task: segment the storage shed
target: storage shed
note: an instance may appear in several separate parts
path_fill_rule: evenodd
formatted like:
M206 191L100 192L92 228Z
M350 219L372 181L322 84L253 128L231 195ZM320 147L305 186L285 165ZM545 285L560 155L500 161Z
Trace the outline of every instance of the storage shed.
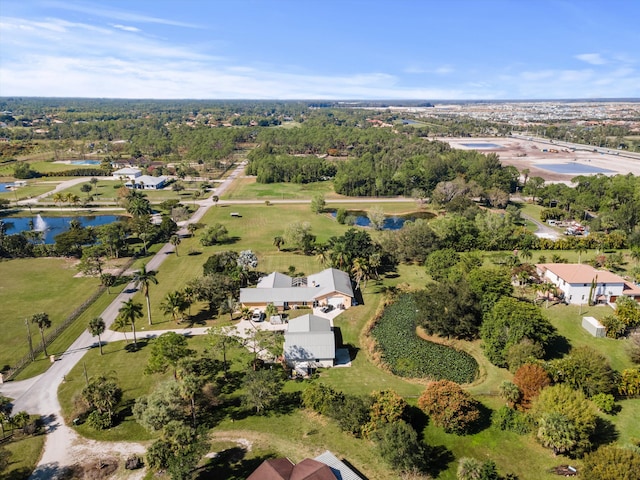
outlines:
M582 322L582 327L595 337L606 337L606 329L596 318L592 317L583 317Z

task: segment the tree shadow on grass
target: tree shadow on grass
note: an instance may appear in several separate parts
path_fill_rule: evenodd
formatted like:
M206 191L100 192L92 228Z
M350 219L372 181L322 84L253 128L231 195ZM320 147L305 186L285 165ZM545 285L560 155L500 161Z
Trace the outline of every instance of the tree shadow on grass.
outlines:
M220 452L205 465L197 470L196 480L206 480L216 478L231 480L244 480L266 460L275 458L275 455L271 454L264 455L253 458L246 458L246 450L240 447L233 447Z
M467 433L472 435L480 432L490 427L491 423L492 410L480 402L475 402L480 412L480 416L478 420L472 424Z
M425 451L426 465L425 472L429 474L432 478L436 478L443 472L448 469L451 462L455 460L453 453L449 449L441 445L435 446L425 445Z
M410 405L407 407L408 421L413 427L419 435L422 435L423 430L428 426L429 422L429 417L419 408L416 406Z
M592 441L593 446L593 450L595 450L599 447L605 445L613 443L619 439L619 433L613 423L606 419L601 417L596 417L596 426L595 431L597 434L593 436Z
M545 359L549 360L562 357L569 353L571 349L571 345L569 341L566 337L559 335L555 335L549 344L545 349L547 353Z
M124 348L125 351L130 353L134 353L144 348L149 344L148 339L144 338L140 339L137 339L137 344L132 343L128 343Z

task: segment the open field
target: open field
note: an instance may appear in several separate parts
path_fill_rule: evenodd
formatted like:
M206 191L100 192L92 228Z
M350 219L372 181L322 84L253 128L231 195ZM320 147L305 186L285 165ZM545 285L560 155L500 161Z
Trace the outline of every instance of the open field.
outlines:
M227 200L240 200L255 199L260 200L309 199L316 194L323 194L327 198L345 198L333 192L333 181L308 183L310 184L280 183L265 184L256 182L256 177L250 176L244 176L238 178L230 187L221 198Z
M25 319L38 312L47 312L54 328L58 325L93 293L100 283L97 278L76 277L77 271L72 260L56 258L36 258L34 259L14 259L0 262L0 304L2 308L0 318L3 334L0 340L0 367L10 364L28 353ZM40 343L40 334L36 325L30 324L34 347ZM45 329L45 335L49 332Z

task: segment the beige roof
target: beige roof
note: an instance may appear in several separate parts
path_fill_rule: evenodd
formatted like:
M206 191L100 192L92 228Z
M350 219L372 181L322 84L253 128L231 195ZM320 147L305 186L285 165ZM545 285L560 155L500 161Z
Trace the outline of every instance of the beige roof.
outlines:
M598 270L588 265L578 264L551 263L553 264L538 264L537 268L544 273L547 269L569 284L590 283L597 277L597 284L608 283L625 283L625 280L620 276L605 270Z
M640 296L640 286L634 284L630 282L625 282L625 284L623 290L623 294L629 296Z

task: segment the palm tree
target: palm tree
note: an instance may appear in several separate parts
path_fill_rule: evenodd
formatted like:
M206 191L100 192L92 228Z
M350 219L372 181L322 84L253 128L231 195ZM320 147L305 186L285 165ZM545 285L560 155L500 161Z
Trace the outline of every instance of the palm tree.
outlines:
M143 264L141 269L134 274L133 280L136 288L141 287L142 294L145 296L147 308L149 325L152 325L151 313L150 309L149 288L150 284L158 284L155 271L146 271L146 264Z
M141 318L143 316L142 309L142 304L134 302L133 299L129 299L129 300L123 303L119 310L119 316L118 318L122 320L116 327L122 328L124 323L128 321L131 326L132 330L134 339L134 345L137 349L137 343L135 326L135 322L137 318Z
M101 317L97 317L92 319L89 323L88 330L92 336L98 336L100 352L101 355L103 355L103 352L101 340L101 334L105 332L106 326L104 321Z
M369 276L369 270L368 265L366 259L358 257L359 258L354 259L353 264L351 271L353 274L356 281L356 289L360 289L360 282L364 280L364 288L366 288L366 283Z
M238 306L238 301L237 303L233 296L227 296L223 301L221 305L221 313L228 313L230 316L230 320L233 320L233 314L236 310Z
M53 202L57 205L60 204L64 203L66 200L66 195L60 192L56 192L52 197Z
M518 402L522 395L519 388L513 382L507 381L503 381L499 387L499 392L500 396L506 400L508 406L512 407Z
M217 195L213 195L211 198L211 199L214 204L214 206L217 206L218 200L219 202L219 197Z
M184 287L183 292L183 296L186 304L188 308L188 315L191 316L191 307L194 302L195 302L196 298L196 292L194 288L188 285Z
M108 294L110 294L110 287L114 285L116 281L116 277L112 274L108 273L104 273L100 275L100 280L102 285L106 287L108 291Z
M523 248L520 252L520 255L523 259L524 260L528 262L532 257L532 255L531 251L527 248Z
M165 296L165 300L161 303L160 307L162 311L166 315L171 315L176 323L179 323L183 318L182 314L187 307L187 303L182 292L178 291L173 291L175 292L170 292Z
M273 245L277 247L278 251L281 251L281 247L285 242L283 237L281 236L275 236L273 240Z
M187 229L190 234L192 237L199 227L197 223L190 223L187 225Z
M554 456L569 450L577 443L577 435L575 425L565 416L557 412L553 412L542 416L538 421L539 425L537 436L543 446L553 449Z
M630 254L631 258L635 260L636 264L636 267L640 261L640 247L633 247L630 252Z
M181 239L179 235L175 234L171 236L170 240L171 246L172 244L174 246L174 250L176 254L176 256L179 256L178 251L178 246L181 242Z
M575 250L578 254L578 264L582 263L581 262L581 254L587 252L587 248L582 243L578 243L576 247L575 246Z
M37 313L33 315L31 319L32 323L37 324L41 334L42 346L45 357L48 356L44 336L44 329L51 327L51 322L47 313L41 312L42 313Z

